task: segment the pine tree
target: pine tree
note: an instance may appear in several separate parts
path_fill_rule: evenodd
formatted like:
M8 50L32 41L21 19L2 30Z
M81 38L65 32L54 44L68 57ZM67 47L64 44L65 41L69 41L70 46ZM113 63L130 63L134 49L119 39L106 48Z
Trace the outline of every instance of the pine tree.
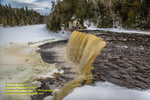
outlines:
M28 10L27 6L26 8L19 8L21 9L17 8L12 8L10 4L8 5L2 6L0 3L0 23L4 24L4 26L10 25L9 26L23 25L32 24L36 24L43 23L44 19L43 21L42 17L43 19L42 15L41 15L35 11L31 10Z

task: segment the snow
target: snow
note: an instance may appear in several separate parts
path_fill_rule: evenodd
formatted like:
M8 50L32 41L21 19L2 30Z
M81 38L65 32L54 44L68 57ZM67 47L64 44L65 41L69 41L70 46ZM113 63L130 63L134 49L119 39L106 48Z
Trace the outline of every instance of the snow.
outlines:
M7 28L1 27L0 30L0 45L6 44L12 42L35 42L47 40L48 41L53 39L55 40L59 40L69 38L70 34L70 33L64 30L60 31L61 32L56 33L49 31L46 29L46 25L44 24L41 24L37 25L29 25L25 26L9 27L5 27ZM98 30L109 31L123 33L137 33L146 34L150 34L150 32L148 31L129 30L114 28L97 28L94 24L87 20L87 21L84 22L84 24L87 28L87 30Z
M150 91L143 91L132 89L126 89L128 88L118 86L111 83L105 82L97 82L95 86L86 85L82 87L75 88L72 93L71 93L66 97L62 100L150 100Z
M37 67L31 67L33 66L35 57L30 55L36 53L31 51L36 51L35 49L31 49L30 51L31 46L37 46L41 44L42 43L48 42L54 40L59 40L63 39L68 38L70 34L66 34L69 33L63 30L56 34L56 33L48 31L45 24L42 24L38 25L32 25L17 27L0 28L0 45L6 44L6 48L9 50L9 48L13 46L18 47L17 49L14 48L17 54L17 59L11 59L10 55L9 54L10 62L8 62L8 58L7 58L6 62L11 64L9 65L10 66L6 65L1 66L1 71L1 72L5 72L4 70L9 69L12 73L11 72L9 76L7 72L6 75L1 74L1 76L5 76L2 82L4 83L8 81L6 80L12 81L14 75L15 78L18 75L18 79L20 79L29 80L21 77L28 77L26 76L22 76L27 72L29 76L32 76L28 73L33 73L33 74L33 76L37 76L32 72L36 68L38 72L39 69L40 71L41 66L44 66L44 64L39 66L38 64ZM150 91L143 91L132 89L128 89L124 87L117 86L113 84L106 82L97 82L96 85L90 86L92 85L86 85L82 87L75 88L74 91L64 98L64 100L150 100ZM89 30L100 30L117 32L122 33L120 32L127 33L135 33L150 34L150 32L146 31L129 30L110 28L98 28L96 27L92 24L91 26L86 29ZM39 76L50 77L53 75L51 74L59 71L55 68L56 66L54 65L50 65L51 67L54 66L54 68L48 70L47 68L41 70L44 70L43 73L39 74ZM28 42L37 42L32 44L22 47L22 45L16 46L18 44L7 44L11 42L19 42L19 43L23 42L27 43ZM18 71L18 74L16 72L17 68L23 68L21 67L25 68L24 73ZM25 63L27 56L29 60L25 66L24 62ZM50 72L53 72L51 73L45 73L45 69ZM37 54L36 59L40 58L41 59L39 55L38 56ZM63 74L64 72L61 70L59 73ZM12 63L16 64L12 67ZM18 65L14 62L18 62L19 64ZM13 55L12 58L16 58ZM11 75L11 80L9 78ZM10 68L13 68L13 70L11 69ZM27 64L30 63L29 65Z
M0 45L6 44L12 42L34 42L41 41L45 40L52 39L58 40L65 39L68 35L65 34L67 33L61 34L61 32L57 33L51 32L46 29L46 25L44 24L40 24L38 25L34 25L22 26L18 27L20 26L14 27L0 28Z
M97 30L108 31L112 32L125 33L133 33L146 34L150 34L150 31L146 31L136 30L128 30L121 28L99 28L95 26L93 25L95 24L91 24L88 28L86 25L87 29L85 30Z

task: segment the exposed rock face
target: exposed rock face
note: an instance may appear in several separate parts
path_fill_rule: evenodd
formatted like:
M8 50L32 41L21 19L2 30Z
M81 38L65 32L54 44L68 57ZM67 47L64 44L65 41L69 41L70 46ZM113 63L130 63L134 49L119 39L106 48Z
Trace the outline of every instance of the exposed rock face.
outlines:
M102 33L104 34L97 34L97 36L101 36L107 44L106 46L102 51L100 55L96 58L94 63L93 66L94 66L94 70L92 71L94 75L94 82L97 81L108 81L118 85L123 86L130 88L150 89L150 35L135 34L115 33L111 32L103 33L105 32L103 31L85 31L88 33Z

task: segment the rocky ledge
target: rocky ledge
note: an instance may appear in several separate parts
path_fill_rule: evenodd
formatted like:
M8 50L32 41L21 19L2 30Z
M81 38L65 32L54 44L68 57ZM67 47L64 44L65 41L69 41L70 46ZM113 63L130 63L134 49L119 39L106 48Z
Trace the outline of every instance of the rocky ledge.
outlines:
M106 46L102 51L100 55L96 58L94 64L94 68L92 71L92 72L94 76L94 82L97 81L108 81L112 83L130 88L143 89L150 89L150 35L138 34L131 34L119 33L100 31L82 31L86 33L96 34L96 35L101 37L105 39L103 40L107 42ZM103 34L98 34L101 33Z

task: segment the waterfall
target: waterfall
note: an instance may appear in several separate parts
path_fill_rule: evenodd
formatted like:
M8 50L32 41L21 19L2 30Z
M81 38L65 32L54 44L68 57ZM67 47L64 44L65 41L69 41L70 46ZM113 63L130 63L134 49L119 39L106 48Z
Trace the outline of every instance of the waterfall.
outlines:
M63 87L58 93L54 93L54 99L57 100L61 100L75 88L81 86L82 83L87 84L91 84L93 79L93 74L92 76L91 70L93 69L93 65L94 59L99 55L101 50L105 47L106 44L101 37L98 37L94 35L83 33L76 31L74 31L70 37L70 38L67 45L67 50L66 48L67 53L66 55L69 60L75 64L78 69L79 74L78 77L73 80L74 81L69 82L63 86Z

